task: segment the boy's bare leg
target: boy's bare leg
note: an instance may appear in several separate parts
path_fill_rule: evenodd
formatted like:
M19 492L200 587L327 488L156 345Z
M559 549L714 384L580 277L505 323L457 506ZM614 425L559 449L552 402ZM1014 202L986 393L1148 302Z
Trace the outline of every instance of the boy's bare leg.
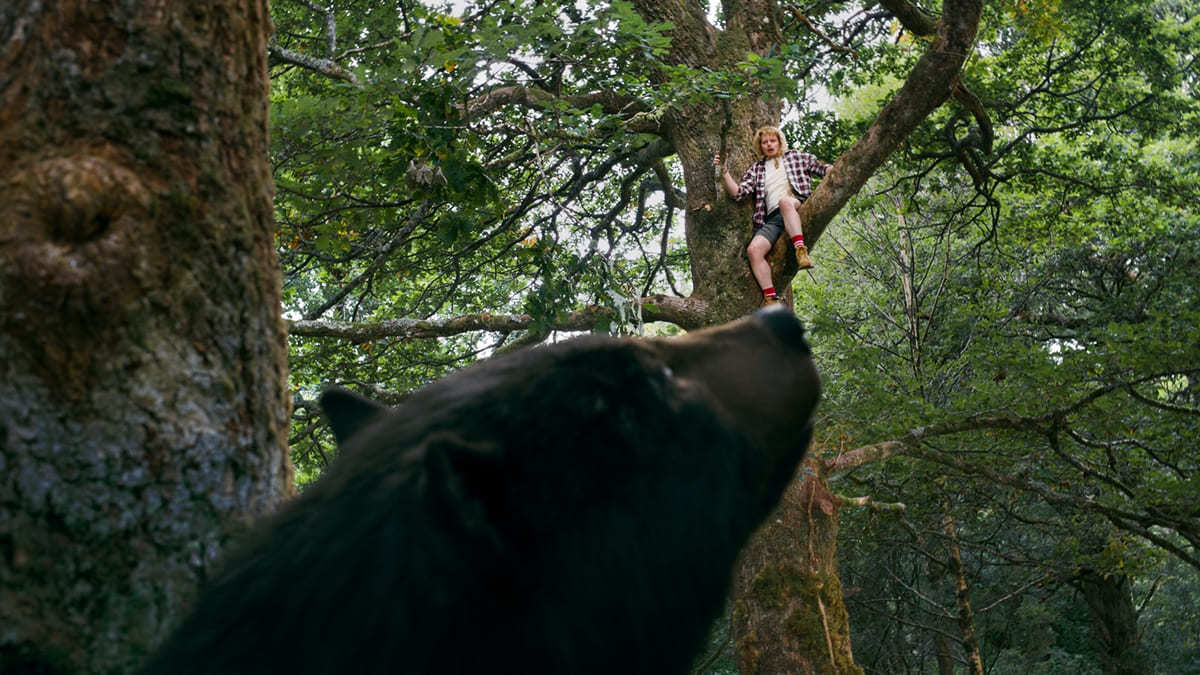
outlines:
M785 228L790 238L803 233L802 226L802 222L797 210L800 203L797 199L790 197L784 197L780 202L779 207L784 223Z
M765 259L771 248L771 243L761 235L755 235L746 249L752 273L761 289L773 288L773 283L770 265Z
M785 227L790 239L800 235L803 242L803 235L802 222L797 209L800 204L799 200L792 197L785 197L780 200L779 208ZM814 267L808 256L807 247L802 243L795 246L795 256L800 269L808 269Z

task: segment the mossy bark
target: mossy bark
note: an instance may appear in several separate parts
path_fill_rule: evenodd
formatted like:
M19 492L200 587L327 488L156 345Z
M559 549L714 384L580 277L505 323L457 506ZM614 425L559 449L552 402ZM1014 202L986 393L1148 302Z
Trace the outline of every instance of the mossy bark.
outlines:
M973 610L971 604L969 587L964 567L955 522L948 510L943 519L943 532L946 538L949 571L954 580L956 603L958 610L958 623L962 646L965 654L970 675L983 675L984 669L976 633Z
M0 11L0 197L6 211L0 227L0 525L0 671L105 673L129 671L168 629L238 524L272 508L292 489L286 437L289 410L284 327L280 315L280 280L273 246L272 183L267 162L267 3L44 3L20 0Z
M863 672L853 661L847 612L837 567L838 499L829 490L818 460L808 459L803 466L800 477L790 485L778 509L757 532L744 552L734 584L733 633L740 673L850 674Z

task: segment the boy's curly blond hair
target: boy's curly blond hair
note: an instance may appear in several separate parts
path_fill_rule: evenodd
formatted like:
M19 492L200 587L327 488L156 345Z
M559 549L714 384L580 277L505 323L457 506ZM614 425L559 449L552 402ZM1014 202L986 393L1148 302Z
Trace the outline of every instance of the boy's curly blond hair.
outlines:
M767 134L773 134L780 140L780 155L788 149L788 142L781 130L773 126L762 126L755 131L753 138L753 147L755 152L760 158L764 157L761 147L761 138Z

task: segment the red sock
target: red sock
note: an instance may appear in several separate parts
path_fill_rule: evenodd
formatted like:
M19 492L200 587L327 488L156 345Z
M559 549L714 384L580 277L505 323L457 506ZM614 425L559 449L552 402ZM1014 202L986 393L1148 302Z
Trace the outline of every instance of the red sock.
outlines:
M765 298L777 298L776 293L774 287L768 287L763 289L762 290L763 294Z
M802 234L798 234L791 237L791 240L795 249L805 245L803 236Z

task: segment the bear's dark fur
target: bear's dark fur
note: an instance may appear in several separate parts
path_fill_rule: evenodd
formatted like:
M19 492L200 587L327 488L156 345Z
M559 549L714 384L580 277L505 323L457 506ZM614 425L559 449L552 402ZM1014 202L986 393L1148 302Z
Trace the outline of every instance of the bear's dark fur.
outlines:
M228 560L185 621L147 666L147 673L654 673L685 673L725 598L735 558L749 535L774 506L808 445L820 384L798 321L788 310L778 309L677 338L636 340L589 337L494 358L424 388L392 411L343 391L328 391L322 401L340 444L340 457L317 482L278 514Z

